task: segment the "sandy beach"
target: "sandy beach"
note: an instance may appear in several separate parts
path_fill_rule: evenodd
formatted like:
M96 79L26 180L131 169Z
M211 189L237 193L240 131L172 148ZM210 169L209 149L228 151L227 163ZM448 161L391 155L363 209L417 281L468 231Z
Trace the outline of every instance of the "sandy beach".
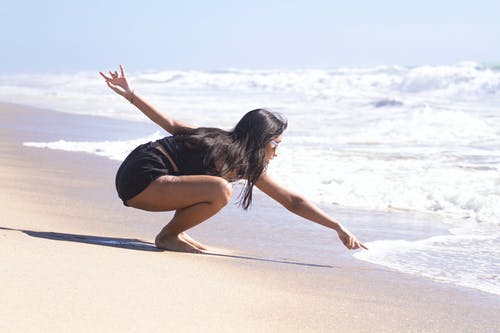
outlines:
M115 194L113 177L119 163L88 154L24 147L23 142L37 140L56 140L71 135L76 140L83 131L120 131L120 122L106 119L99 123L92 117L71 115L16 105L0 103L0 199L2 203L0 230L0 295L0 332L113 332L117 331L188 332L423 332L500 332L500 300L497 296L398 273L355 260L338 244L333 245L332 255L339 254L327 263L287 259L273 251L246 252L232 249L229 245L238 241L223 233L229 223L249 218L233 205L191 232L214 249L212 254L198 255L159 251L151 244L155 234L168 220L169 214L152 214L124 207ZM289 214L279 208L272 208L272 214ZM315 242L304 235L304 242ZM279 253L287 253L284 245ZM266 202L265 210L273 206Z

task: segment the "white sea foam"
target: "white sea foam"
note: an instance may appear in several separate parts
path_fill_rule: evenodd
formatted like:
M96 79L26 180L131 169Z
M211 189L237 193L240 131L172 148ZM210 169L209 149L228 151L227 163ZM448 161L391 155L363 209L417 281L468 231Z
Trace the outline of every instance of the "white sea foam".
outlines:
M453 259L463 265L478 259L477 267L488 266L488 256L475 256L485 243L497 250L500 231L500 121L500 70L475 63L462 63L452 66L423 66L411 68L396 66L354 69L350 68L300 70L161 71L129 74L136 91L175 117L195 125L231 128L246 111L259 107L267 107L285 114L289 120L289 126L279 151L279 157L271 163L270 171L282 182L319 202L376 210L398 209L431 213L438 216L458 218L475 226L460 234L448 236L443 248L456 249L461 243L470 250ZM70 113L96 115L140 121L147 121L143 115L108 89L97 73L73 73L29 75L0 75L0 100L33 105ZM429 259L424 266L415 251L432 254L438 257L448 255L436 247L433 239L404 243L407 252L389 250L393 243L374 243L364 259L423 275L425 270L432 271L433 277L449 274L445 263L437 260L435 266ZM25 145L72 151L82 151L119 160L138 144L158 138L161 133L152 133L144 137L121 141L75 142L63 137L53 142L32 142ZM473 286L487 280L497 286L500 269L494 266L493 271L471 268L469 277L453 272L448 280L458 284ZM476 236L483 236L486 229L490 238L478 240ZM384 251L377 252L379 244Z
M426 277L439 281L476 289L495 294L500 296L500 246L500 237L495 229L492 234L486 234L485 230L473 232L469 230L464 234L437 236L417 241L397 240L384 240L365 243L371 249L367 251L360 251L354 254L356 258L376 264L383 265L402 272Z
M61 140L49 142L28 142L22 143L26 146L31 147L44 148L74 152L83 152L105 157L114 160L123 161L133 148L145 142L154 141L163 137L159 131L147 137L121 141L73 141Z

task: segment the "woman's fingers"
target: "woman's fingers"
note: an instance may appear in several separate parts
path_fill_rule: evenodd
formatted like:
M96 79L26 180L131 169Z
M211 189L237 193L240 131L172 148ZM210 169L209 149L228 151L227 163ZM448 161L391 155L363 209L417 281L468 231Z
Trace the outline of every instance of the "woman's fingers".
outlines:
M359 249L362 248L368 250L368 248L363 244L359 241L358 241L356 237L348 232L343 232L345 233L339 234L341 240L347 248L351 250L355 249Z
M111 80L111 78L107 76L102 72L99 72L102 77L107 80Z
M125 73L124 69L122 65L120 65L120 69L121 77L118 73L118 71L109 71L109 76L108 76L102 72L99 72L101 76L105 79L109 81L115 79L121 78L125 78Z
M358 249L362 248L368 250L368 249L364 244L360 242L356 239L355 239L352 249Z
M114 77L110 77L106 75L102 72L99 72L101 76L105 79L108 84L111 82L113 82L115 78Z
M120 65L120 75L117 70L113 71L109 71L109 76L100 71L99 73L105 80L105 81L110 88L118 94L124 97L126 93L131 91L129 85L125 76L125 72L123 67L124 66Z

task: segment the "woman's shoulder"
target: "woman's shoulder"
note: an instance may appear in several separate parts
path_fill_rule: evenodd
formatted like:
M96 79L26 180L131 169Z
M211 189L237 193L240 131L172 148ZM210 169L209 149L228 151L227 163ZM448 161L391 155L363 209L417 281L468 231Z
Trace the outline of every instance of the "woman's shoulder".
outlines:
M157 142L162 143L170 143L174 141L174 135L169 135L157 140Z

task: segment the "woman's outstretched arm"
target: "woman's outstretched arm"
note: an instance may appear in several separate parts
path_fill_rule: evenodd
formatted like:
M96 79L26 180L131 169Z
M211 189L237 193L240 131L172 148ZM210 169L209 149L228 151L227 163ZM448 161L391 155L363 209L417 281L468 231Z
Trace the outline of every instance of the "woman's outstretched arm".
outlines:
M114 91L125 98L142 112L150 119L171 134L175 134L182 130L194 128L193 127L177 121L167 114L161 112L151 105L142 97L134 92L127 80L123 66L120 64L120 75L117 71L113 72L110 71L110 77L101 72L98 73L105 79L108 86Z
M350 233L347 229L338 222L334 220L313 203L302 196L287 189L278 183L268 175L264 173L256 183L256 186L265 193L277 201L290 211L297 215L336 231L340 239L348 249L357 249L361 248L368 249L365 245L358 241L355 236Z

